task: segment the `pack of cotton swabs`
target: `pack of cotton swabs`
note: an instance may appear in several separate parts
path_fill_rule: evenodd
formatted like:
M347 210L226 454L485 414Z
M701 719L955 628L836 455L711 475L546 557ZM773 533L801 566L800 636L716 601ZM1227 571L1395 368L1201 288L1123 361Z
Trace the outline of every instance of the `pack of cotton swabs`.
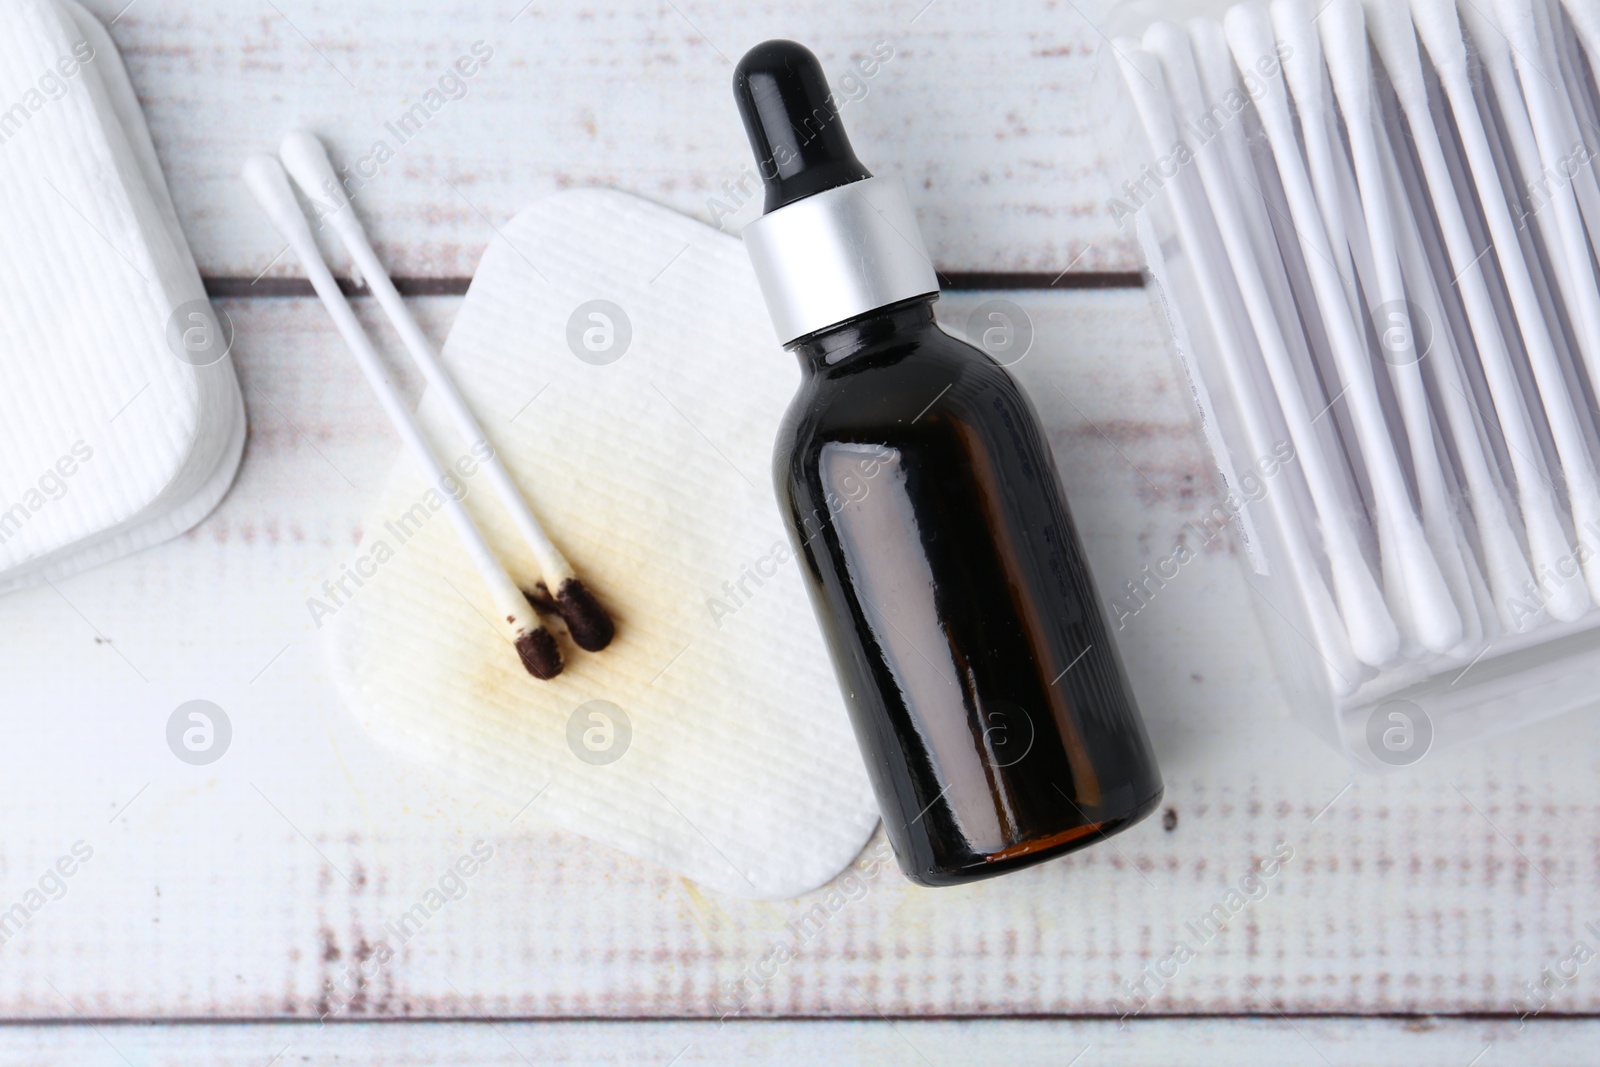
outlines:
M1592 707L1600 700L1600 188L1600 8L1590 0L1281 0L1234 4L1176 0L1119 7L1097 76L1116 215L1137 237L1185 367L1225 492L1224 511L1243 539L1264 627L1298 713L1358 761L1377 766L1414 763L1430 746L1494 734L1551 714Z

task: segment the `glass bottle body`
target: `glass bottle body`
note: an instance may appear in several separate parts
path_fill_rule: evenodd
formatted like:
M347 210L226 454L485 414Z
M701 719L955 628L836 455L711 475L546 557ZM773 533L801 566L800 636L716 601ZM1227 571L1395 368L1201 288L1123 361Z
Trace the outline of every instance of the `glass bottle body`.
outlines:
M1088 845L1139 820L1158 805L1163 787L1128 681L1105 623L1048 445L1029 400L1008 372L979 350L942 332L933 320L931 295L892 306L793 343L804 377L779 434L773 466L780 500L900 865L911 880L928 885L956 884L1024 866Z

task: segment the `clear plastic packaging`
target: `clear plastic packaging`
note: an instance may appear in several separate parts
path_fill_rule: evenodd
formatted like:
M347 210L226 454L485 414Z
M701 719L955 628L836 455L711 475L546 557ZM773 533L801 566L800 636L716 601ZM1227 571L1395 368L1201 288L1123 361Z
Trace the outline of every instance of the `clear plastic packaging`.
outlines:
M1446 0L1278 0L1274 4L1137 0L1110 17L1091 98L1112 179L1107 209L1138 243L1174 340L1224 492L1207 522L1236 527L1260 616L1295 714L1356 762L1376 770L1412 764L1436 748L1502 733L1543 717L1600 705L1600 295L1594 251L1600 234L1600 189L1593 161L1600 145L1600 19L1579 0L1455 5Z

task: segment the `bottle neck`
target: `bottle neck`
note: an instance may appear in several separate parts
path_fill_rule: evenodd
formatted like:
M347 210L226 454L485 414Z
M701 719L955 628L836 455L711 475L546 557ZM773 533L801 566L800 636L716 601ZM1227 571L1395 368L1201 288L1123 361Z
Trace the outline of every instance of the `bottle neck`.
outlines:
M880 308L836 326L803 337L787 346L799 357L803 370L809 373L820 371L874 348L897 336L934 326L935 320L932 306L939 294L932 293L915 297Z

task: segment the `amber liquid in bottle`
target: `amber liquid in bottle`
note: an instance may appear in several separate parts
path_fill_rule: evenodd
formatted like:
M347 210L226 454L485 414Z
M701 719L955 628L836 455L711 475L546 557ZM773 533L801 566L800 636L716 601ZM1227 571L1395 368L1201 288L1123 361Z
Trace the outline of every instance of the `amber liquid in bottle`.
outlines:
M882 809L888 835L905 874L923 885L947 885L1004 873L1093 843L1147 816L1161 800L1161 779L1122 665L1108 632L1048 445L1031 404L1012 376L985 353L944 333L934 322L931 297L907 301L791 343L804 376L779 435L774 467L780 500Z

